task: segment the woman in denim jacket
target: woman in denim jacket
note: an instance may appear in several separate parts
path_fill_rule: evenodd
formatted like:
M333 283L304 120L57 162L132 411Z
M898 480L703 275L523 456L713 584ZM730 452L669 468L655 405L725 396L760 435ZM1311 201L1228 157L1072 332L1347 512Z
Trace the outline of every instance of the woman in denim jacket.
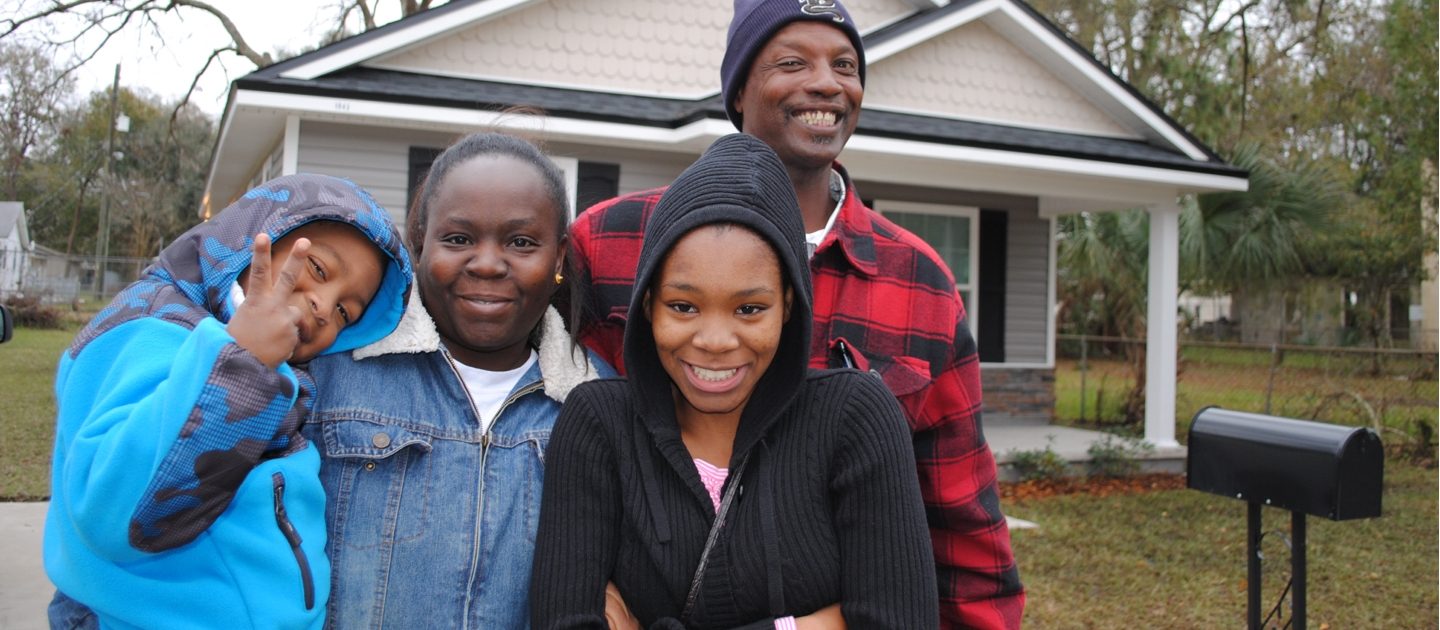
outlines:
M527 595L541 495L545 448L565 395L580 382L614 373L575 344L550 301L563 282L567 241L566 196L559 169L528 142L500 134L475 134L462 140L437 157L410 218L407 233L416 263L416 295L394 334L377 343L311 364L320 387L307 433L320 448L329 538L327 549L333 569L327 628L406 627L525 628Z

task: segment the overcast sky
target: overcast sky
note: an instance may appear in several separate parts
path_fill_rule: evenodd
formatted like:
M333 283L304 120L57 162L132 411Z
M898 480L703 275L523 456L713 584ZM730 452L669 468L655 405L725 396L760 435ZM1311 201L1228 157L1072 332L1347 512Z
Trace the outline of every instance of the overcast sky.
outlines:
M170 100L182 95L212 49L229 39L218 20L201 11L186 11L181 19L169 15L159 21L163 40L154 36L152 28L132 28L113 39L105 50L83 67L78 78L77 97L99 90L108 90L113 78L116 63L121 65L121 85L132 88L146 88ZM213 5L227 13L253 48L273 54L278 48L293 51L314 45L338 13L336 0L210 0ZM194 104L218 119L225 103L229 82L253 70L253 66L242 58L226 53L224 69L214 63L199 84L191 99ZM398 17L398 2L386 0L378 21L383 24ZM36 6L35 0L24 0L23 6ZM1 17L13 9L0 9Z

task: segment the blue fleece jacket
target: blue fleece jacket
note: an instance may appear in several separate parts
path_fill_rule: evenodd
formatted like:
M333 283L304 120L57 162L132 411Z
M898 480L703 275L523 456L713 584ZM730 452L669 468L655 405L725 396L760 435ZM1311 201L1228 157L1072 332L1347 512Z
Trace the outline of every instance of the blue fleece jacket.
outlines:
M275 179L253 190L211 220L186 232L82 330L61 359L55 384L58 408L51 500L44 540L45 570L61 592L94 610L103 627L320 628L329 590L329 565L325 555L325 498L318 478L318 452L298 431L308 411L313 384L303 370L286 364L272 370L234 342L225 326L234 312L230 290L249 263L254 234L265 232L275 241L300 225L323 219L351 224L372 240L388 257L382 285L361 319L343 330L326 353L343 352L378 340L394 329L403 313L413 274L398 231L368 193L344 179L304 174Z

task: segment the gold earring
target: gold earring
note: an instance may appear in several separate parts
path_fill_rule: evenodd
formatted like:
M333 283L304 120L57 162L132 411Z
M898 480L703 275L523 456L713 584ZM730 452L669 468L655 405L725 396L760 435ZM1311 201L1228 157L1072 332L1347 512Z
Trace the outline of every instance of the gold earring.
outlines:
M554 277L555 283L557 285L561 284L564 279L563 275L560 273L556 273Z

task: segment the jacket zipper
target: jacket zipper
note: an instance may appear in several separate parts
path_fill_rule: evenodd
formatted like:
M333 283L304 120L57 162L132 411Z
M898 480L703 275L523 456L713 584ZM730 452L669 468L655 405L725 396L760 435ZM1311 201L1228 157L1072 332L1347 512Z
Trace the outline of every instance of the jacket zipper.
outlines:
M477 516L474 527L471 566L467 583L463 615L464 623L461 628L468 628L470 615L470 594L474 589L473 583L478 571L481 532L480 528L483 521L484 499L484 473L488 452L488 448L491 443L491 432L487 428L481 436L481 448L478 480L478 491L476 511ZM483 425L483 420L474 404L474 400L455 366L454 361L447 350L442 350L442 354L465 395L477 424ZM543 386L543 379L512 394L497 411L492 427L515 400Z
M308 559L301 546L302 540L289 518L284 505L285 478L281 472L274 472L272 478L275 517L278 527L288 542L299 566L303 587L305 610L312 610L314 606L314 586L313 577Z

